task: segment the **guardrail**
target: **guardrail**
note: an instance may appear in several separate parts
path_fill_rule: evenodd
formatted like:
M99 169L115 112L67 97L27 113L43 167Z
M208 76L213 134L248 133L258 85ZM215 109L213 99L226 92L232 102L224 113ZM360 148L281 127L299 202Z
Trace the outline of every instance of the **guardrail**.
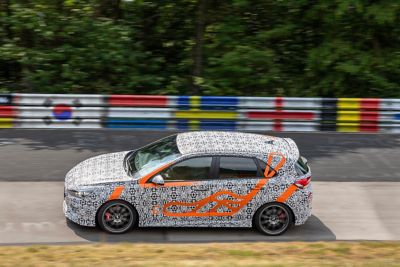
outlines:
M42 94L0 94L0 128L125 128L148 129L198 130L200 129L266 131L328 131L351 132L400 132L400 99L334 98L262 97L230 97L208 96L164 96L142 95L82 95Z

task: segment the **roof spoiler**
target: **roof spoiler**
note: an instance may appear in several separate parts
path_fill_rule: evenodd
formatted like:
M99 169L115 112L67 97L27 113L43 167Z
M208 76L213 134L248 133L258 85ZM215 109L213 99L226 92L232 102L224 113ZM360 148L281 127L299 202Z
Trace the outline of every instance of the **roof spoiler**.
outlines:
M289 147L290 152L289 153L289 154L293 154L293 155L296 161L298 159L300 155L299 150L295 142L290 138L282 138L285 140Z

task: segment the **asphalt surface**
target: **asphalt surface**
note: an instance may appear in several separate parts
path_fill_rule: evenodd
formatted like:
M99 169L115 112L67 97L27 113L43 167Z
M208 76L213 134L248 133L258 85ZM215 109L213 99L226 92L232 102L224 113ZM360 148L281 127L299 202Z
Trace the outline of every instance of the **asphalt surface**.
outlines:
M293 138L299 146L302 155L308 158L313 172L314 202L313 215L305 225L293 228L280 237L266 237L251 229L146 228L136 229L129 234L119 235L109 235L94 228L81 227L72 223L67 223L62 213L63 181L65 173L78 162L92 156L117 151L133 149L172 133L168 132L117 130L29 130L7 129L0 132L0 244L65 243L96 242L206 242L273 241L360 240L400 240L400 173L399 168L400 148L400 135L374 134L308 133L278 133L273 135Z
M0 134L0 181L63 181L66 172L76 164L89 157L105 153L134 149L173 133L174 132L119 130L71 130L67 129L59 130L47 130L1 129ZM299 147L301 154L307 158L312 169L314 181L400 181L400 134L365 134L355 133L351 134L337 133L277 133L272 135L294 138Z
M200 228L148 228L136 229L129 233L121 235L109 235L95 228L82 227L72 223L66 223L62 211L63 182L2 182L0 188L0 244L62 243L99 242L189 242L234 242L257 241L286 241L353 240L400 240L400 213L397 212L400 205L400 183L392 182L379 183L375 182L314 182L314 201L313 214L305 225L294 227L281 236L274 237L264 236L251 229L244 229L216 228L212 229Z

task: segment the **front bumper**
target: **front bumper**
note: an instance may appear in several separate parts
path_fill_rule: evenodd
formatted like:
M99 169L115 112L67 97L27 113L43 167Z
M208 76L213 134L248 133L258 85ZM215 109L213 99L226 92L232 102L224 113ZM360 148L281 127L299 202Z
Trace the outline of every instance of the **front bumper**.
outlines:
M92 227L96 226L96 220L95 222L97 207L96 203L89 200L82 199L69 196L65 196L63 203L63 210L65 217L77 224L84 226L88 226Z

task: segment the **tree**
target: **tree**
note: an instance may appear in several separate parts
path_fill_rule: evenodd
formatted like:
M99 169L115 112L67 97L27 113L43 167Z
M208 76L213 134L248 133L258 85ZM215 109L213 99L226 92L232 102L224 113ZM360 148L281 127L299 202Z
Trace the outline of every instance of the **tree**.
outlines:
M392 0L373 1L369 0L291 0L287 1L257 0L176 0L154 1L90 0L86 1L70 0L2 0L0 4L0 92L87 93L176 94L283 96L370 97L400 97L400 39L400 2Z

